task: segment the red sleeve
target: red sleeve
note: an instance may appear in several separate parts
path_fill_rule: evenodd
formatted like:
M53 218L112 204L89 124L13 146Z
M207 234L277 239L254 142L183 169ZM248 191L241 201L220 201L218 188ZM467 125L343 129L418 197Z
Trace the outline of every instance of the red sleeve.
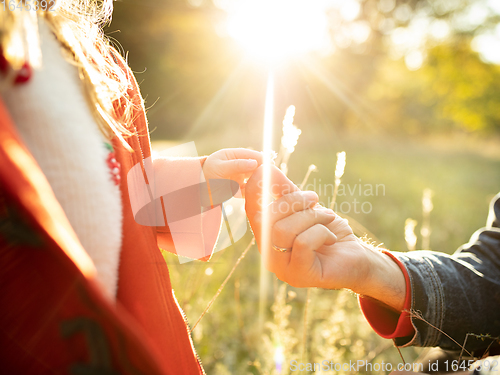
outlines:
M163 225L157 227L158 244L161 249L187 258L208 261L213 253L221 226L222 214L220 206L211 209L174 222L168 223L168 218L177 213L189 210L186 206L188 201L199 209L200 205L199 199L201 193L197 191L194 195L192 190L185 190L184 198L166 205L163 197L160 198L163 217ZM195 186L204 180L202 170L206 157L192 157L190 158L158 158L153 161L156 191L162 191L162 196L174 191L180 191L189 186Z
M359 303L362 311L366 319L374 331L383 338L392 339L400 337L405 337L413 335L415 331L408 312L411 307L411 286L408 273L403 263L388 251L383 252L392 258L398 265L404 274L406 285L406 296L402 313L398 313L376 300L368 297L359 296Z

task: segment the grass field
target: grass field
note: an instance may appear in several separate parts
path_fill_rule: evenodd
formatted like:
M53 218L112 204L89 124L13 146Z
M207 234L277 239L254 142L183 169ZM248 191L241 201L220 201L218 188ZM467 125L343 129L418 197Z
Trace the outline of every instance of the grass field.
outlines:
M395 137L385 134L356 134L319 127L304 127L295 152L290 159L289 177L299 184L311 163L319 168L309 181L309 186L323 191L320 197L325 204L330 197L323 190L334 181L336 152L347 151L347 164L343 179L344 193L339 195L338 204L349 215L371 231L390 250L406 251L404 224L407 218L418 220L417 235L422 221L422 193L425 188L433 189L433 210L430 217L432 231L430 239L430 249L451 253L485 223L489 200L500 190L500 149L498 140L479 140L460 136L424 139ZM307 333L307 351L303 356L303 313L306 291L287 286L270 275L270 286L267 298L267 322L263 334L258 329L259 253L254 247L239 266L223 291L193 333L194 343L208 374L288 374L290 360L321 361L325 359L340 362L352 360L388 361L395 364L402 362L389 340L383 340L373 333L359 312L355 296L343 291L313 290ZM215 254L210 263L192 262L180 265L174 256L167 256L176 295L192 324L196 321L251 239L248 232L237 244ZM234 128L221 134L202 135L195 140L200 156L224 147L250 147L260 149L260 129ZM402 351L407 361L414 359L419 350L409 348ZM153 145L158 151L171 144L159 141ZM369 187L379 187L378 193L367 194ZM358 213L354 212L354 199L358 204ZM276 132L276 149L280 135Z

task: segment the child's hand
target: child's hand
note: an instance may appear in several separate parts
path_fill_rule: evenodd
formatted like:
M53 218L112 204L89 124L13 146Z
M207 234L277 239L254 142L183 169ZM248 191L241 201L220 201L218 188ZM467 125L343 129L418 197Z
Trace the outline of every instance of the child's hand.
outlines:
M204 163L203 168L204 175L206 180L213 179L229 179L238 182L243 198L246 181L263 161L263 154L257 151L241 148L232 148L230 149L223 149L213 153L208 157Z

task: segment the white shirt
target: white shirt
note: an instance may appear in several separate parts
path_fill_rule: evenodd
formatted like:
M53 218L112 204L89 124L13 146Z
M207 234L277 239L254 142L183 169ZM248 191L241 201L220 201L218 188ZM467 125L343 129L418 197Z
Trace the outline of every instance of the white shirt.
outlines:
M41 20L39 26L42 57L42 65L40 69L34 69L32 76L27 83L14 85L4 83L1 96L24 142L35 158L48 180L57 198L84 248L94 262L97 270L97 278L106 294L114 299L116 295L122 234L122 218L121 195L119 188L112 180L106 160L109 153L104 144L106 140L100 131L90 108L77 67L73 65L63 56L62 47L53 35L45 21Z

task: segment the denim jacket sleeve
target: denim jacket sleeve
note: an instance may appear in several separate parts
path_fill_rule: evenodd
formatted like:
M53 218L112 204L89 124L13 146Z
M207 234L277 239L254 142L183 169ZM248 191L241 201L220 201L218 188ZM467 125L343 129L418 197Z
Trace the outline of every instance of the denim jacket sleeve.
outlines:
M492 201L487 226L474 233L469 242L461 247L451 256L443 253L428 251L416 251L408 253L393 253L405 266L409 274L412 292L411 311L421 316L424 320L412 316L412 323L416 331L413 336L395 339L398 346L439 346L445 349L458 349L457 345L441 332L444 332L462 345L468 333L496 337L500 336L500 193ZM470 335L467 339L466 349L473 350L484 348L490 344L491 340L484 340Z

